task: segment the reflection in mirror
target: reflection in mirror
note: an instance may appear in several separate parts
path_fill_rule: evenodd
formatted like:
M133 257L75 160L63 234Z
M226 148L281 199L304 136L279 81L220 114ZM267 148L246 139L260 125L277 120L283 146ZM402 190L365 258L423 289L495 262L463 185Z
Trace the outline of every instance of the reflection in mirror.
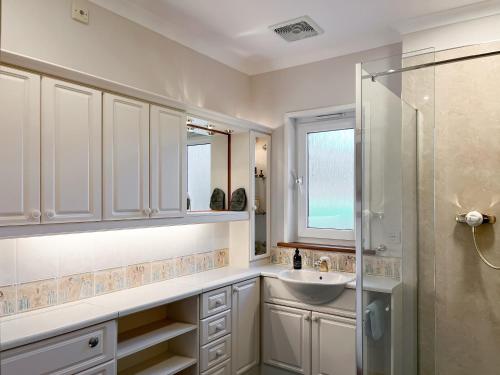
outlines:
M256 256L264 254L267 252L267 226L268 215L267 210L268 204L267 200L268 180L268 139L261 137L256 137L255 146L254 188L255 196L254 206L255 216L255 254Z
M207 121L188 117L187 132L187 200L188 211L195 211L226 210L228 206L228 192L230 188L230 184L228 168L229 159L230 135L226 131L222 131Z

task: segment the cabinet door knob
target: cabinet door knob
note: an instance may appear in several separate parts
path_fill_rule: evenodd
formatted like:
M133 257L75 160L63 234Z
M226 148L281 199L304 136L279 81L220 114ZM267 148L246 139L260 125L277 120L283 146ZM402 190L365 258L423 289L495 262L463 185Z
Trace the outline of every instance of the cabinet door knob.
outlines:
M217 350L215 354L216 354L217 357L219 357L223 355L224 354L222 350L220 349L218 350Z
M318 322L320 320L318 316L314 316L316 317L313 317L312 321L313 319L313 322Z
M31 214L31 218L34 219L39 219L41 216L41 212L39 210L35 209L36 210L32 210Z
M88 345L91 349L92 348L96 347L99 343L99 338L97 337L91 337L89 340Z
M224 329L224 328L223 324L220 324L216 325L215 329L216 331L220 331Z
M149 216L151 213L151 209L149 208L145 208L143 211L146 216Z
M311 319L312 318L308 315L306 316L305 317L305 321L310 321Z
M218 300L215 300L215 306L219 306L222 305L222 301L220 299L216 299Z
M159 209L157 208L153 208L152 210L152 214L158 214L159 213Z
M45 213L45 214L48 219L50 219L54 218L55 214L56 213L52 210L47 210Z

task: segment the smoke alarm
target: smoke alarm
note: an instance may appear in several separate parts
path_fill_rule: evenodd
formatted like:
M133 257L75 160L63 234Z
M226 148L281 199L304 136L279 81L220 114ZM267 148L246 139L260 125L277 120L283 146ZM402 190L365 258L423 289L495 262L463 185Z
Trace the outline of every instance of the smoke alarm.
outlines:
M325 31L319 27L317 23L307 16L301 17L271 26L270 27L274 32L285 40L289 42L297 41L303 39L319 35Z

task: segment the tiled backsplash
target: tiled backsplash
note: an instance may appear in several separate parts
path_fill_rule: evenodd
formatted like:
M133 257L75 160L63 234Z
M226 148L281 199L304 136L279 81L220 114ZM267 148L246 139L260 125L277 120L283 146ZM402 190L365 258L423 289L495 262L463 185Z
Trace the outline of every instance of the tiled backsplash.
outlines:
M229 264L228 237L228 223L219 223L102 232L0 240L0 316L22 312L38 308L74 301L102 294L225 266Z
M14 285L0 287L0 316L18 313L36 309L83 299L128 288L138 287L147 284L205 271L229 265L229 249L218 249L218 250L144 263L78 274Z
M351 254L302 249L300 251L302 259L303 268L312 268L314 263L325 255L329 260L329 270L334 271L355 273L356 267L356 256ZM381 276L394 278L399 280L401 273L401 258L374 256L364 256L364 270L365 274L376 276ZM271 249L271 262L276 264L293 265L293 256L296 250L292 248L283 248L279 247Z

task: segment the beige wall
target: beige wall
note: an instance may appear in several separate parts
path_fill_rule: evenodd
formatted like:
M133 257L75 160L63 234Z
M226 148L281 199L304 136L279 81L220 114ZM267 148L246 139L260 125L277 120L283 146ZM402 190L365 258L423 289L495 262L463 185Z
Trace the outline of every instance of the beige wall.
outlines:
M92 3L88 3L90 18L89 26L70 19L72 0L2 0L1 48L26 55L132 86L222 113L245 118L249 118L250 88L250 78L246 75L102 8Z
M253 76L251 77L253 119L258 122L266 124L276 128L283 125L283 119L286 112L336 105L351 104L355 102L355 63L372 60L401 54L401 44L395 44L339 57Z

